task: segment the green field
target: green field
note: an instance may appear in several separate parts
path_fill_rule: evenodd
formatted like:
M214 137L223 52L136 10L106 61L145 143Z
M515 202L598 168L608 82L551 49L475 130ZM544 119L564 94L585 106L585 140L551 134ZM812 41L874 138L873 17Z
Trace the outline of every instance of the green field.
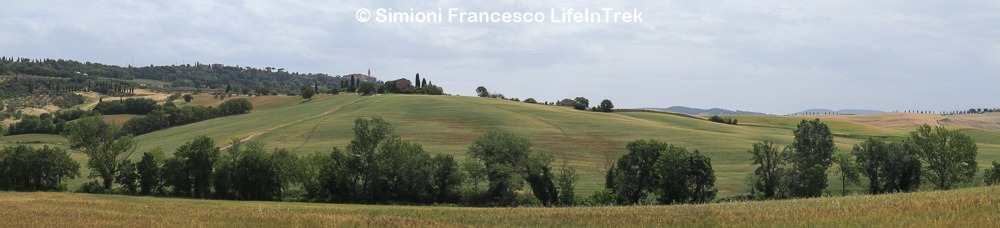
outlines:
M627 112L605 113L580 111L567 108L475 97L408 95L383 95L362 97L355 94L342 94L309 100L290 97L277 98L250 114L219 118L188 125L174 127L139 136L140 151L135 156L158 146L170 155L180 145L198 135L205 135L215 140L218 145L224 146L234 139L265 142L268 147L286 148L300 155L317 152L327 153L334 147L344 148L353 137L352 128L354 118L380 116L390 122L403 139L421 143L430 153L447 153L464 159L468 146L478 137L492 128L500 128L525 136L533 142L533 150L551 153L557 159L554 165L558 165L564 160L578 169L582 177L577 190L579 194L587 195L602 186L605 162L626 153L625 144L640 139L653 139L701 151L712 159L721 197L745 193L745 177L752 169L747 151L752 143L761 140L771 140L781 144L791 144L792 130L800 117L764 117L738 116L741 126L727 125L689 117L653 112ZM823 120L839 135L905 135L905 131L894 130L843 120ZM980 145L979 158L982 168L1000 157L1000 131L968 130ZM9 144L13 141L34 141L40 143L66 143L55 136L26 135L9 137L0 141ZM861 141L860 137L836 137L838 150L849 151L853 145ZM840 186L839 181L831 177L829 186ZM839 187L830 187L829 192L839 193ZM74 158L86 159L75 152ZM83 183L83 178L70 183ZM864 188L856 185L853 189Z
M723 203L695 205L604 207L540 208L478 208L456 207L357 205L272 202L199 200L69 193L0 193L0 219L5 227L105 227L109 226L148 227L304 227L360 226L371 227L466 227L470 226L561 227L595 226L654 227L871 227L995 227L1000 221L1000 186L944 191L789 200Z

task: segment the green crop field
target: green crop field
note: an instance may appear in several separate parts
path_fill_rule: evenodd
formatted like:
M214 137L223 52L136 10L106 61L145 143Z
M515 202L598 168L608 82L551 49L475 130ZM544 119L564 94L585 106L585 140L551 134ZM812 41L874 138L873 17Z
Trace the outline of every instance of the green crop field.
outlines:
M742 125L727 125L689 117L653 112L625 112L605 113L580 111L567 108L475 97L404 95L359 96L355 94L341 94L308 100L292 97L276 97L260 103L266 105L249 114L214 119L187 125L173 127L139 136L140 149L134 156L137 160L142 152L159 147L169 155L180 145L198 135L205 135L214 139L219 146L224 146L234 139L265 142L268 148L286 148L300 155L317 152L327 153L334 147L344 148L353 137L352 129L354 118L379 116L390 122L402 138L422 144L428 152L454 154L460 159L465 157L468 146L480 135L493 128L500 128L525 136L532 141L534 150L552 154L557 160L552 164L557 167L564 161L577 168L582 177L576 192L585 195L602 187L605 163L626 153L625 144L640 139L654 139L700 151L711 157L721 197L745 193L745 177L752 169L747 151L752 143L761 140L771 140L783 145L792 143L792 129L803 117L774 117L736 116ZM905 135L906 131L894 130L841 119L823 119L835 133L842 135ZM984 168L992 161L1000 159L1000 132L972 129L967 131L979 144L979 165ZM65 147L65 140L52 135L25 135L0 138L0 143L30 142L34 145L56 144ZM838 151L847 151L861 141L860 137L836 137ZM839 194L840 181L831 176L828 191ZM85 181L87 170L83 168L84 177L70 182L72 188ZM83 165L85 156L73 153Z
M821 227L991 227L1000 222L1000 197L996 193L1000 187L995 186L954 190L897 194L748 202L740 202L694 205L605 207L539 208L469 208L465 207L355 205L273 202L199 200L69 193L0 193L0 219L6 227L93 227L97 226L160 227L193 226L272 227L321 227L344 226L395 227L430 226L435 227L480 226L547 226L566 227L589 226L609 227L614 226L639 227Z

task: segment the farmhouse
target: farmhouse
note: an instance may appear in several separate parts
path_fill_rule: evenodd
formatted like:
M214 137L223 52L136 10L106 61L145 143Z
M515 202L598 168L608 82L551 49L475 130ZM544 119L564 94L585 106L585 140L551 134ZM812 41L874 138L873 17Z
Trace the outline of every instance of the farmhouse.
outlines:
M412 87L411 81L407 79L403 78L395 80L395 82L396 88L400 91L402 91L408 89Z

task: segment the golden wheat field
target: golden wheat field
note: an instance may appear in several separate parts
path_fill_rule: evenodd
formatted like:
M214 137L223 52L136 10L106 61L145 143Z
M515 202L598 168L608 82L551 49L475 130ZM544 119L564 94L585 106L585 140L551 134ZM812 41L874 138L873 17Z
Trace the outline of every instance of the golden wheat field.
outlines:
M723 203L698 205L547 208L479 208L436 206L399 206L202 200L66 193L0 193L0 219L5 227L85 227L108 226L148 227L199 227L203 226L262 227L318 227L341 226L390 227L524 226L665 227L790 227L840 226L903 227L996 227L1000 222L1000 186L944 191L789 200Z

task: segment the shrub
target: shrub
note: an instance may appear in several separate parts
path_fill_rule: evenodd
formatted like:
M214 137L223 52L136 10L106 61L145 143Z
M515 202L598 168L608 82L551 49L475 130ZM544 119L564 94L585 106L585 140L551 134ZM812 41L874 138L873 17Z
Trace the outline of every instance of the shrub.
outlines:
M1000 184L1000 165L997 161L993 161L995 162L992 162L993 167L991 168L986 169L984 175L984 184L987 185L995 185Z
M620 197L613 189L604 188L594 192L589 196L588 201L589 204L598 206L603 205L615 205L615 203L619 201Z
M253 108L251 103L248 99L244 98L240 98L236 99L233 99L226 101L219 105L219 110L222 115L233 115L249 113Z

